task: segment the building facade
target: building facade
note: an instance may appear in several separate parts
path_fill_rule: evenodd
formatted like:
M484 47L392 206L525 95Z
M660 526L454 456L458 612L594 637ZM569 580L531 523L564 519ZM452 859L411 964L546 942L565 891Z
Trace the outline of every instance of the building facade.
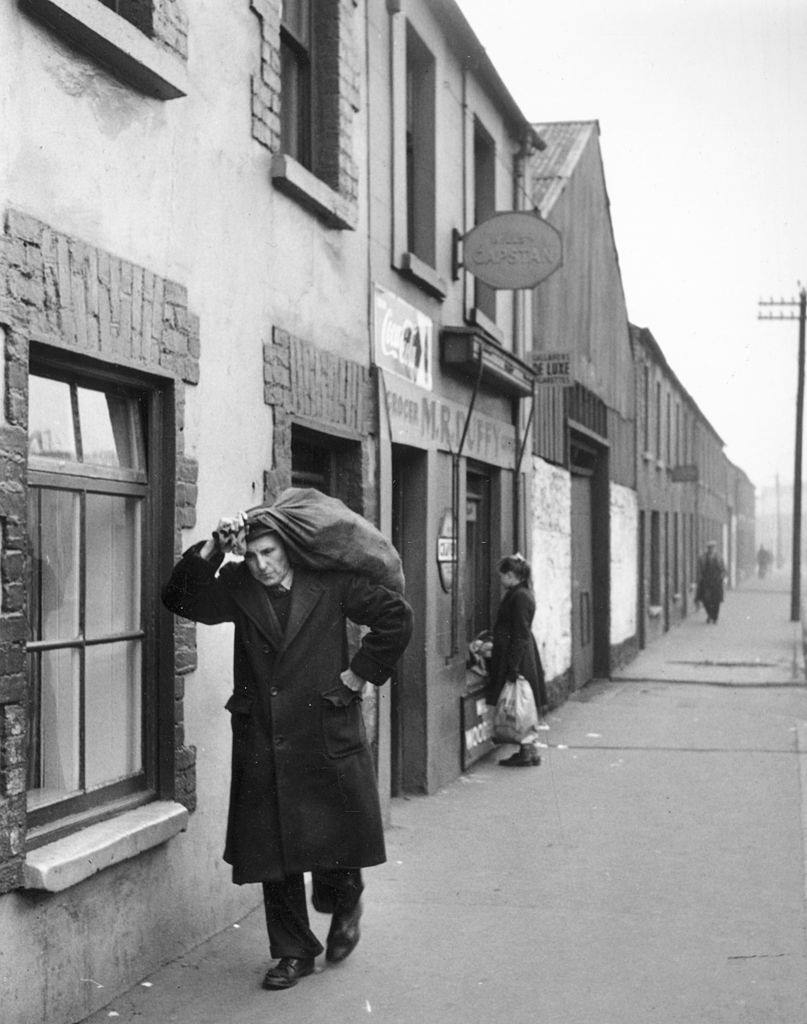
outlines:
M257 890L232 886L221 856L227 802L230 732L224 706L232 670L228 627L198 630L164 612L159 591L179 550L214 528L220 515L259 504L291 481L324 481L355 507L374 516L375 440L367 320L367 177L358 173L368 144L364 82L364 9L347 0L318 7L316 22L281 23L281 4L155 3L34 2L4 5L0 17L6 148L0 161L0 321L4 342L3 460L2 738L0 853L3 1019L12 1022L77 1020L156 967L237 918L257 903ZM283 77L329 96L316 138L293 103L279 112ZM321 64L314 83L301 48L316 35ZM228 35L227 62L221 61L221 34Z
M492 290L464 270L460 238L494 212L519 210L527 200L522 183L528 154L539 143L455 5L444 1L371 6L371 36L381 44L371 48L370 83L373 122L387 127L374 135L369 164L373 350L380 415L380 519L402 553L409 599L417 610L414 636L390 691L390 781L392 792L431 792L452 779L485 747L467 739L480 725L478 678L466 672L467 644L493 621L498 592L497 560L523 545L529 496L523 466L525 401L532 392L532 370L524 360L529 329L528 298L522 293Z
M228 799L230 631L175 620L160 605L160 588L179 552L214 528L220 516L273 500L287 485L317 486L380 525L401 549L418 627L392 685L365 695L364 714L376 753L382 801L401 791L432 792L484 750L477 680L466 673L467 642L490 622L498 595L496 559L526 544L530 494L525 424L534 371L525 360L531 326L530 296L480 286L463 268L461 237L493 212L523 207L525 161L539 143L453 1L247 0L240 4L157 0L125 5L101 0L20 0L0 10L0 82L9 144L0 155L0 332L3 342L0 655L0 977L4 1023L72 1021L88 1014L145 974L235 920L261 900L258 888L232 886L221 856Z
M636 646L637 512L635 485L633 368L626 306L612 227L596 122L563 122L534 126L547 148L532 155L529 174L533 200L541 215L558 229L563 240L563 266L534 290L532 363L536 373L531 544L534 571L541 593L535 628L553 701L558 701L596 677L607 677L614 665L630 657Z
M724 443L672 369L651 330L630 325L635 361L636 413L636 469L639 516L638 524L639 578L637 613L643 647L693 611L699 558L709 540L714 540L727 566L728 586L734 586L754 571L754 489L744 472L730 462L724 452Z

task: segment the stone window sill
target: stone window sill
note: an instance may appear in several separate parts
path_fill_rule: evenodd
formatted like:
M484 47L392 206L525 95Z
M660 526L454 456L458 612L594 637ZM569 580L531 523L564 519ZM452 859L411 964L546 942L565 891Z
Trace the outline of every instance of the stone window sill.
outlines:
M439 299L444 299L447 293L447 286L445 280L430 266L411 252L404 252L401 256L399 271L415 282L432 295Z
M356 218L350 202L346 200L319 178L287 154L277 154L272 158L271 175L274 186L283 193L316 216L329 227L342 230L355 230Z
M23 884L26 889L51 892L60 892L75 885L102 870L129 859L165 842L187 828L188 812L183 805L170 801L154 801L85 828L27 853L23 870Z
M96 0L21 0L23 8L49 26L62 37L109 68L124 81L147 94L163 100L178 98L187 95L188 89L186 69L180 60L158 46L125 19Z

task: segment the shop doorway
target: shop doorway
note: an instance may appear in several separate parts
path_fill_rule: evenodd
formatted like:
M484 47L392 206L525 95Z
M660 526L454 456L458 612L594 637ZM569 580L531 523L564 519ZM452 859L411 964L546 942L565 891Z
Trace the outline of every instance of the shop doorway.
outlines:
M423 760L422 748L425 741L418 708L424 696L418 689L425 677L423 623L422 610L425 606L425 560L423 556L423 539L426 534L426 460L423 452L406 446L392 445L391 540L401 556L406 583L406 597L415 612L413 634L406 652L397 665L390 680L390 790L393 797L416 790L417 767Z
M642 650L646 647L646 606L647 602L646 587L646 514L645 510L639 510L637 585L637 620L639 645Z
M582 687L594 677L593 615L592 493L591 475L574 472L571 478L571 542L572 608L572 665L575 689Z

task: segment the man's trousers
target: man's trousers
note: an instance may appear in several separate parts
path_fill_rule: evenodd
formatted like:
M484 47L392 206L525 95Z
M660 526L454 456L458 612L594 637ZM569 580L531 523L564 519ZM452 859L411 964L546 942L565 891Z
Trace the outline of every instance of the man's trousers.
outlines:
M310 929L303 874L288 875L283 881L269 881L262 883L271 957L278 959L284 957L307 958L315 957L323 953L323 947ZM345 868L312 872L312 904L319 913L351 912L357 904L364 889L360 868Z

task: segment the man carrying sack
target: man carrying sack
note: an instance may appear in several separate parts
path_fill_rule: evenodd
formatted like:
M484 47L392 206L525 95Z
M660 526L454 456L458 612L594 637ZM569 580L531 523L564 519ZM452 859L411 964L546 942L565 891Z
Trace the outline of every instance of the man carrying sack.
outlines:
M309 927L303 874L312 872L314 907L332 916L325 957L331 964L344 960L358 944L363 884L361 869L385 861L384 838L372 755L367 744L360 697L365 681L382 686L407 645L412 629L412 611L402 596L403 578L397 553L374 527L338 502L314 491L291 489L273 506L222 520L213 535L185 551L163 591L163 602L176 614L204 624L234 623L234 691L226 705L231 714L233 740L230 802L224 858L232 867L235 884L262 883L271 956L279 961L266 972L263 987L285 990L312 972L323 947ZM355 654L348 660L347 619L368 628ZM226 554L243 553L243 561L223 563ZM283 497L292 510L291 524L283 518ZM374 562L362 562L368 551Z

